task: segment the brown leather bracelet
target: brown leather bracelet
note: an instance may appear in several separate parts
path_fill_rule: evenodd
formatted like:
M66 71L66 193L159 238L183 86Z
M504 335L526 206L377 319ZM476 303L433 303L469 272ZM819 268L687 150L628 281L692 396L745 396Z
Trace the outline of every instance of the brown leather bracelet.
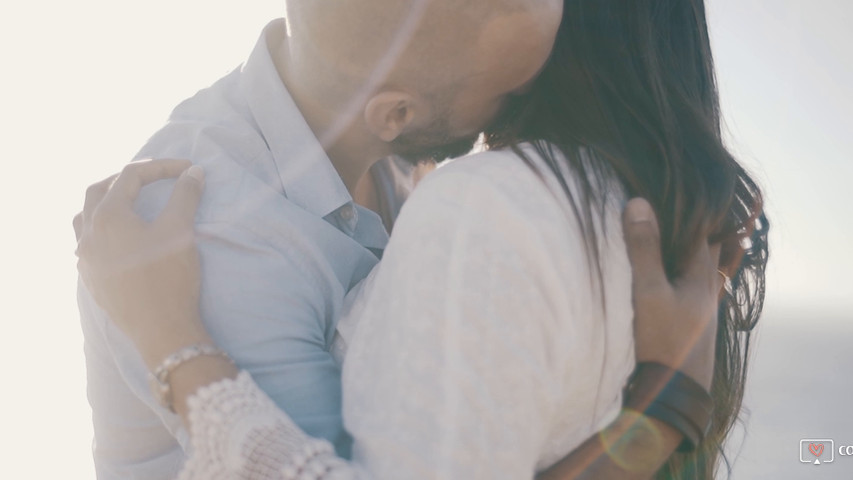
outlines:
M714 407L713 400L704 388L685 374L662 364L651 362L643 362L638 364L625 392L625 406L641 412L666 423L682 433L684 439L678 451L690 451L696 448L705 437L710 429Z

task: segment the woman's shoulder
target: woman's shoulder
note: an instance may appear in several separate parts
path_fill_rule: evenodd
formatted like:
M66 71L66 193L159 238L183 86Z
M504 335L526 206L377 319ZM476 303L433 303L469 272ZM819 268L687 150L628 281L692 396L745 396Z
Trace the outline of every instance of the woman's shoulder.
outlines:
M467 175L484 182L498 182L518 180L518 176L529 179L534 179L536 174L531 165L514 150L508 148L497 150L489 150L471 154L449 162L436 170L430 177L437 178L444 176ZM535 163L539 163L539 156L529 144L521 144L518 148L527 158Z
M491 150L474 154L449 162L427 176L414 192L412 200L425 196L434 201L437 197L464 205L471 202L477 203L500 200L514 204L519 208L541 214L558 215L562 217L572 216L571 203L582 204L590 199L582 195L580 178L575 170L569 167L566 157L559 149L522 143L514 149ZM588 183L598 193L603 193L608 202L618 203L623 199L621 188L609 179L593 178L592 168L583 173L593 181ZM585 162L590 161L585 152L581 151L578 158ZM543 150L551 157L550 162L543 158ZM556 165L557 173L548 165ZM570 194L574 202L569 202Z
M450 188L454 191L456 197L489 194L514 197L520 195L526 198L534 197L548 193L548 189L542 178L533 167L538 163L538 154L531 157L529 149L522 145L525 156L533 163L528 163L512 149L490 150L469 155L446 163L427 176L416 190L415 195L420 190L425 193Z

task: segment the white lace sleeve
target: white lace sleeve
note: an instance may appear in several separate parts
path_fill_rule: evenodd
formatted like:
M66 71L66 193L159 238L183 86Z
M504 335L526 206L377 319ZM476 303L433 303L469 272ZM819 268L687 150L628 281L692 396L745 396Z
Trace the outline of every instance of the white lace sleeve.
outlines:
M363 478L356 470L335 455L333 446L328 442L309 437L258 387L247 372L243 371L234 379L226 379L202 388L188 399L192 452L179 477L180 480L218 480L223 479L284 480L354 479Z

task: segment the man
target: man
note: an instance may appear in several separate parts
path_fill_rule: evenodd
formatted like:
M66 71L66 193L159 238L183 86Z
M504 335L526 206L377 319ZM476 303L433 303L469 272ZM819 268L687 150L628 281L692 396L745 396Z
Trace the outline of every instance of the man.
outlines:
M373 268L388 238L380 216L352 201L359 182L376 160L394 153L413 161L426 157L441 159L467 152L481 129L495 116L507 96L525 87L546 62L559 24L562 2L551 0L467 0L324 2L301 0L287 3L287 19L270 23L244 66L178 106L165 126L143 147L138 157L185 157L205 167L207 192L196 219L205 278L201 295L202 314L214 338L308 434L331 441L342 456L348 455L350 442L341 425L340 373L330 351L344 294ZM98 478L172 478L183 462L188 436L177 415L162 407L149 390L145 363L81 284L79 294L95 435L94 453ZM153 219L164 205L171 187L162 183L146 190L136 207L144 217Z

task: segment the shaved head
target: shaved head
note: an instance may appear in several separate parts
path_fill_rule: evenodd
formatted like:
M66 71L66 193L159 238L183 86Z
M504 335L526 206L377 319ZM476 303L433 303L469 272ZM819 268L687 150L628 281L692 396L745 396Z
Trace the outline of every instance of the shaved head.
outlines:
M352 152L369 152L369 156L397 154L413 159L432 157L437 159L466 153L477 136L497 114L508 96L533 80L549 57L562 16L563 0L287 0L287 33L269 41L282 79L347 184L354 184L365 168Z
M476 59L477 50L473 48L480 40L485 28L499 18L531 12L544 22L554 20L546 17L559 2L548 0L287 0L287 14L291 48L291 60L297 65L304 65L314 70L328 95L330 89L345 95L352 95L358 86L376 89L386 84L415 89L423 94L452 87L462 81L465 73Z

